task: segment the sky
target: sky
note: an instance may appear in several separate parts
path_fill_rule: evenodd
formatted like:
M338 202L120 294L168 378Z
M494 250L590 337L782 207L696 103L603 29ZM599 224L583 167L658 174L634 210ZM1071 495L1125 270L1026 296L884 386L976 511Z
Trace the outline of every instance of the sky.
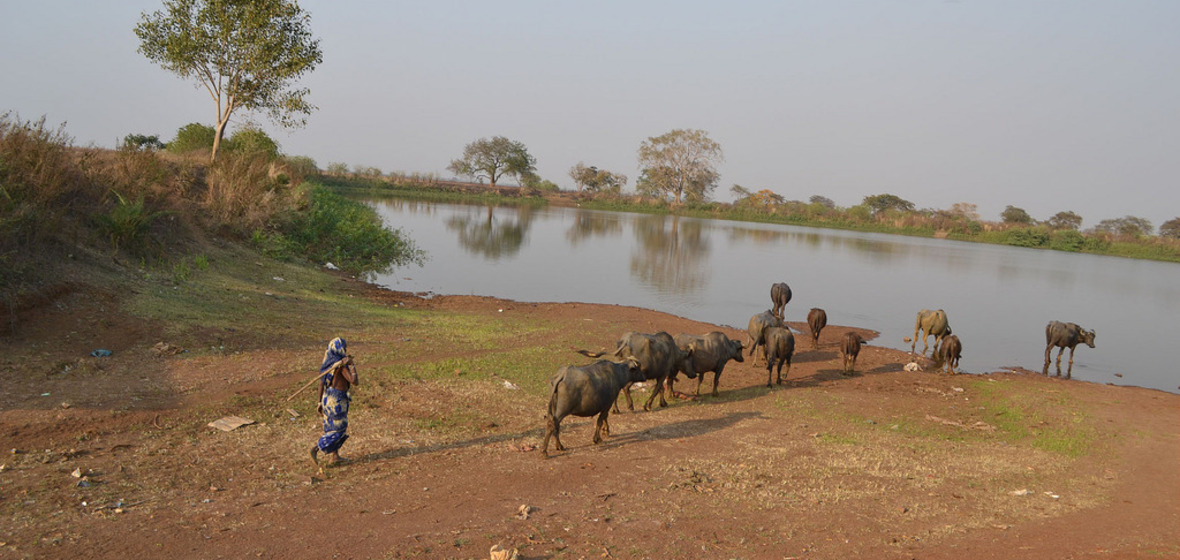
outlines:
M983 220L998 220L1006 205L1018 206L1039 220L1068 209L1084 217L1083 228L1128 215L1146 218L1155 226L1180 215L1180 3L1172 0L732 1L348 1L304 0L324 63L298 82L318 108L302 129L285 130L257 115L237 114L230 129L254 120L279 143L284 154L312 157L322 169L333 163L450 177L446 167L473 140L501 135L523 143L536 159L540 176L573 189L568 170L579 162L629 176L631 189L638 174L637 150L643 141L675 129L703 129L722 146L725 157L714 199L729 201L734 183L751 190L770 189L793 201L823 194L841 206L857 205L868 195L894 193L921 208L946 209L959 202L975 203ZM133 29L143 14L162 9L163 0L0 0L0 112L62 126L78 146L114 147L128 133L155 135L168 142L187 123L215 124L216 105L205 91L143 58Z

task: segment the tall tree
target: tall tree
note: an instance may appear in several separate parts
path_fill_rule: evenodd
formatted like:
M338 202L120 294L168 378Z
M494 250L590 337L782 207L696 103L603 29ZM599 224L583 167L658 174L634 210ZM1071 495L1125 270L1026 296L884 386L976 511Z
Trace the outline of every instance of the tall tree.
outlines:
M1024 209L1010 205L1009 205L1001 212L1001 218L1004 223L1029 225L1033 223L1033 220L1029 214Z
M139 52L153 62L185 79L195 79L207 90L217 106L217 121L211 159L215 160L231 115L238 109L264 112L275 122L285 127L300 127L314 108L307 100L309 89L292 89L293 82L323 61L318 39L313 38L309 27L310 17L294 0L165 0L163 11L142 14L135 31L140 41Z
M1174 239L1180 239L1180 216L1167 221L1162 224L1159 229L1159 236Z
M715 167L724 160L721 145L709 138L707 131L688 129L675 129L661 136L649 138L642 143L638 151L638 158L642 176L651 192L664 196L673 196L679 204L684 198L704 201L716 187L720 176Z
M1053 229L1067 229L1076 230L1080 228L1083 218L1079 215L1071 211L1061 211L1048 219L1047 224Z
M569 174L574 181L578 191L586 190L590 192L620 192L628 179L625 175L599 169L595 166L588 166L580 162L570 169Z
M915 208L915 204L896 195L886 193L884 194L866 196L861 204L872 209L873 214L876 215L889 210L894 210L902 212L913 212Z
M1098 232L1111 233L1134 237L1152 234L1154 228L1150 221L1144 218L1129 215L1122 218L1107 219L1100 222L1093 229Z
M535 173L536 160L522 143L499 136L490 139L482 138L467 145L461 158L452 161L448 169L458 175L480 179L487 178L493 188L502 176L507 175L523 178Z

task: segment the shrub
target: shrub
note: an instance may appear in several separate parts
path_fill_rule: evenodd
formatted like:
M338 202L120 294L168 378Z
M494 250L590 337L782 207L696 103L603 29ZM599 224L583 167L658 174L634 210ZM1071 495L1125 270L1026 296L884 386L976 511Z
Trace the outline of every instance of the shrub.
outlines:
M190 123L178 129L176 136L167 146L169 152L177 154L185 154L200 150L211 150L216 136L216 130L211 126L203 125L199 123Z
M1049 248L1057 250L1075 252L1081 251L1087 242L1085 238L1079 231L1072 229L1060 229L1052 233Z
M269 159L275 159L279 157L279 145L262 130L254 126L247 126L235 132L229 139L227 147L229 151L233 151L243 155L265 157Z
M140 134L128 134L124 138L120 147L123 149L140 150L161 150L165 148L165 144L159 140L158 136L154 135L149 136Z

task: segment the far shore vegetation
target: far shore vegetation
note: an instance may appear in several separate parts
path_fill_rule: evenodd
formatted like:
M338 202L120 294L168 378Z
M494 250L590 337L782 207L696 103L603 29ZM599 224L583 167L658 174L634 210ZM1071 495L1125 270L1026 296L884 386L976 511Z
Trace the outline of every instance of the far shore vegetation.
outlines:
M391 197L436 202L515 205L573 205L587 209L660 214L894 234L1162 261L1180 262L1180 218L1162 224L1159 235L1151 235L1151 223L1134 216L1105 220L1093 227L1081 230L1082 217L1066 210L1042 221L1032 219L1023 209L1009 206L999 222L981 220L972 203L958 203L947 209L917 208L913 203L891 194L869 196L857 206L841 207L819 194L806 201L789 200L769 190L753 192L736 185L731 189L737 201L730 203L689 199L679 204L665 197L623 193L618 189L567 191L562 190L446 181L430 175L394 173L385 174L370 167L350 170L337 164L313 180L345 196Z

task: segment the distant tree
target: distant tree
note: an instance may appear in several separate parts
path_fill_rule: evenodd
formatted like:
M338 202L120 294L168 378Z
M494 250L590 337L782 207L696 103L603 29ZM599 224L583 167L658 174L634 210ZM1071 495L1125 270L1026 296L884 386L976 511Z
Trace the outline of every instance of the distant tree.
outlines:
M866 196L861 204L871 209L873 214L876 215L888 210L894 210L902 212L911 212L915 210L915 205L911 202L892 194L880 194L878 195Z
M951 215L975 222L980 217L978 213L976 204L963 202L953 204L949 211Z
M331 175L338 176L344 175L348 173L348 168L347 164L340 162L333 162L328 165L327 169L327 173Z
M786 202L785 198L777 193L768 189L762 189L750 197L750 203L756 206L767 208L771 208Z
M1071 211L1061 211L1048 219L1047 223L1051 229L1063 229L1076 230L1080 228L1083 220L1081 216Z
M627 181L627 177L621 174L599 169L593 165L588 167L580 162L569 170L569 174L579 191L586 190L590 192L620 192Z
M1033 219L1031 217L1024 209L1010 205L1009 205L1001 212L1001 218L1004 223L1029 225L1033 223Z
M829 208L835 208L835 204L834 201L827 197L819 195L812 195L809 200L809 203L813 204L817 204L824 207Z
M197 123L190 123L178 129L176 136L167 146L168 151L177 154L184 154L199 150L212 148L216 132L212 126L204 125Z
M319 170L315 160L307 156L290 156L285 158L285 164L291 172L299 177L306 177L318 174Z
M1094 229L1098 232L1116 234L1135 237L1152 234L1153 228L1152 224L1147 219L1127 215L1122 218L1110 219L1102 220Z
M185 79L194 79L203 85L215 102L217 110L217 120L211 155L214 160L232 114L237 110L264 111L278 124L288 127L301 126L314 107L306 101L309 89L291 89L292 82L312 70L323 60L318 39L313 39L309 26L310 16L292 0L164 0L164 10L142 15L135 32L140 41L139 52L153 62Z
M704 201L715 188L720 177L715 167L724 160L721 146L708 137L708 133L703 130L675 129L663 135L649 138L642 143L638 151L638 159L642 177L650 194L663 197L672 196L678 204L685 199Z
M1162 237L1174 239L1180 239L1180 216L1167 221L1162 224L1159 229L1159 235Z
M493 188L499 179L506 175L521 178L535 171L536 160L522 143L499 136L490 139L482 138L467 145L461 158L452 161L448 169L458 175L480 179L488 179Z
M122 147L135 150L160 150L165 148L165 144L159 140L157 135L129 134L123 138Z
M256 155L263 155L269 158L274 159L279 157L279 145L264 131L253 125L248 125L238 130L227 140L228 147L236 153Z

